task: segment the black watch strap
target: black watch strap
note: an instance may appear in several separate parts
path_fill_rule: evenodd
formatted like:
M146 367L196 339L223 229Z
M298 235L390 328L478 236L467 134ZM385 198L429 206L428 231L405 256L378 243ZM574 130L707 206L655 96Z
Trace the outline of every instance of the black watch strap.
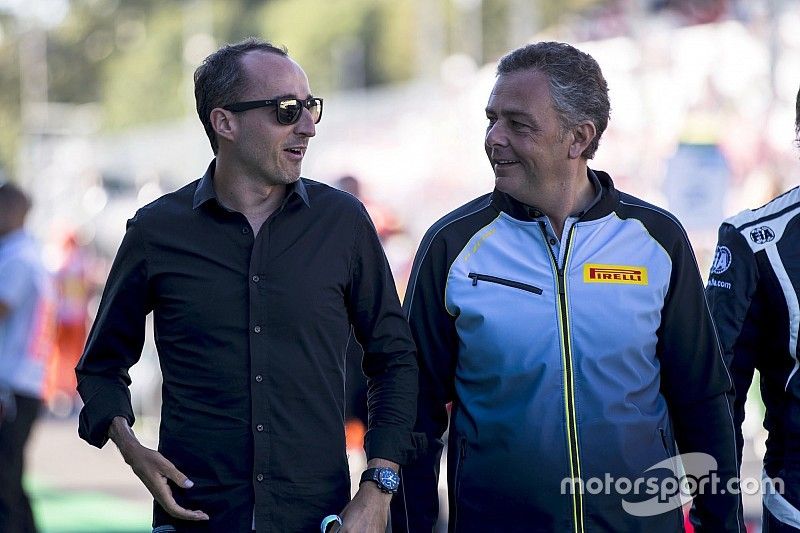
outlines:
M386 467L367 468L362 474L359 484L369 481L375 482L381 491L385 493L392 494L396 493L399 485L399 475L390 468Z

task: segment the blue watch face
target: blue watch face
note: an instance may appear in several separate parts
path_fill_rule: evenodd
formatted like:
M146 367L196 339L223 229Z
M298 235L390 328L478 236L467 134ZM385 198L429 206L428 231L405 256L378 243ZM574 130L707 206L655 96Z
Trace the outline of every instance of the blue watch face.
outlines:
M380 483L390 490L396 490L399 485L399 475L392 470L388 468L385 468L378 471Z

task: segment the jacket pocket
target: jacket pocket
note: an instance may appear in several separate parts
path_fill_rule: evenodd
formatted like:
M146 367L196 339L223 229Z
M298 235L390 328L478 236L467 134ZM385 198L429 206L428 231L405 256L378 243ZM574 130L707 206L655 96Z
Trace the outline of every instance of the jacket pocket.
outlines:
M483 281L507 286L530 292L539 295L543 293L542 289L532 285L516 281L489 275L471 272L467 275L472 281L472 285L474 286L478 285L478 281Z

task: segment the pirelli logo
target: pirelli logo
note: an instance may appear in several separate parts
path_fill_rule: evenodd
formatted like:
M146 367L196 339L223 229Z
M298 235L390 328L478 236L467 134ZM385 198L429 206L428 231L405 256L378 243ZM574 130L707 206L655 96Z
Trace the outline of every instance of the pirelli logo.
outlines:
M606 283L623 284L646 285L648 284L647 268L639 266L608 265L606 264L584 264L583 271L583 279L585 283Z

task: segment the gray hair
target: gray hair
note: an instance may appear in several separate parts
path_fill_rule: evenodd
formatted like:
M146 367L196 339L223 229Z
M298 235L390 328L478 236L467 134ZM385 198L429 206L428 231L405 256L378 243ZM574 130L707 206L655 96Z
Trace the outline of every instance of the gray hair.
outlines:
M241 95L246 87L245 73L240 60L247 53L253 51L260 51L285 56L289 55L285 47L279 47L260 39L251 37L236 43L225 45L204 59L203 63L194 71L194 86L197 112L207 134L214 154L218 153L218 143L215 131L211 123L210 114L213 109L234 103Z
M594 124L596 131L595 137L581 155L589 160L593 157L599 145L599 141L608 124L610 109L607 83L596 60L589 55L565 43L555 42L539 42L521 47L509 53L500 60L497 70L497 75L508 74L516 71L528 69L540 71L548 77L551 98L564 132L582 121L589 121Z

